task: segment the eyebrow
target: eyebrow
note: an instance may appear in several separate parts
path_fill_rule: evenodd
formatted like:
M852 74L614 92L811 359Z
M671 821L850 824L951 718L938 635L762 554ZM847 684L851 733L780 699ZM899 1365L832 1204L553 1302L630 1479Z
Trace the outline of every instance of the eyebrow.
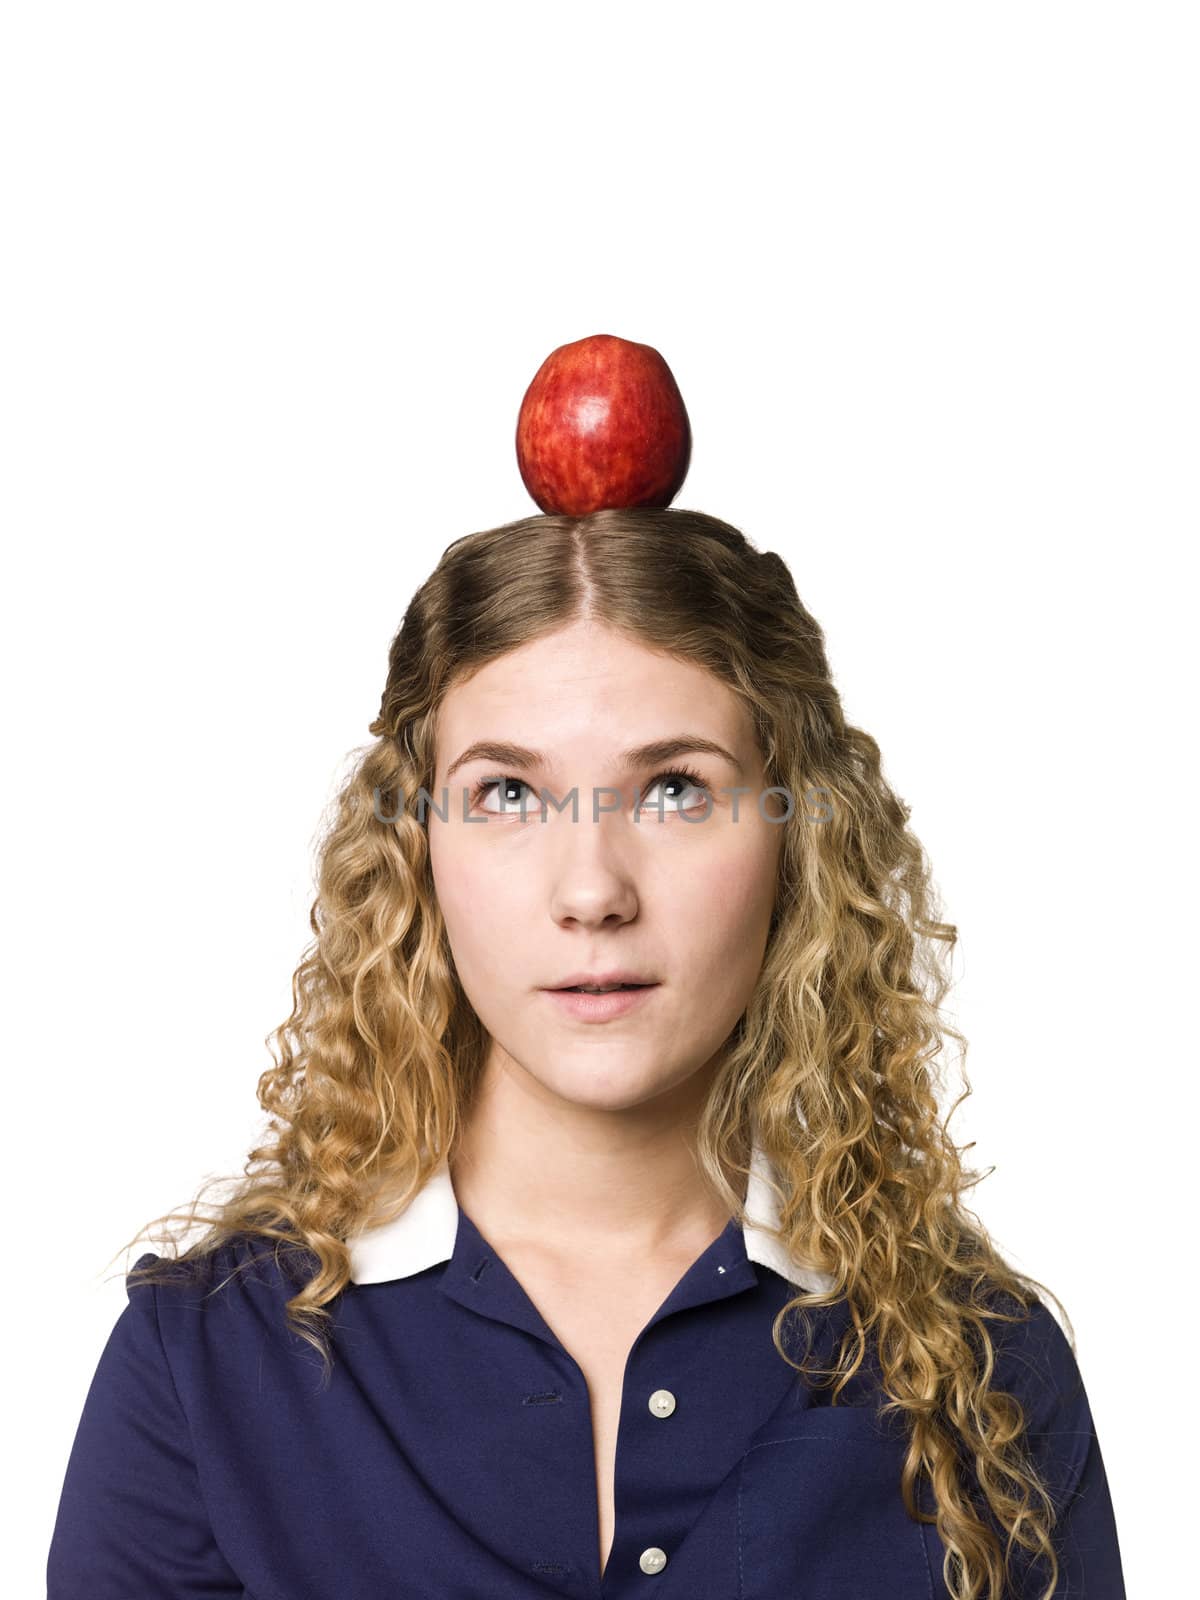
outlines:
M685 754L703 753L717 757L730 763L740 775L744 775L743 766L731 752L717 742L697 735L687 733L657 740L626 750L619 758L621 765L629 771L667 762ZM543 752L502 741L483 740L472 744L460 754L447 771L447 781L463 765L473 760L488 759L506 770L517 771L551 765Z

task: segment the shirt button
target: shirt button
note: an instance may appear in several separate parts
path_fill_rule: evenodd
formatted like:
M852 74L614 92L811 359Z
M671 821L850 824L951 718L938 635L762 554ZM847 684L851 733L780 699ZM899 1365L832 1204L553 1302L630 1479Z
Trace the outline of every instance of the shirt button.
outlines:
M658 1547L651 1547L643 1551L639 1559L639 1564L642 1571L648 1574L654 1574L660 1572L667 1563L667 1557L664 1551Z
M676 1405L675 1397L671 1392L665 1389L659 1389L650 1396L648 1404L650 1412L657 1417L664 1418L672 1414Z

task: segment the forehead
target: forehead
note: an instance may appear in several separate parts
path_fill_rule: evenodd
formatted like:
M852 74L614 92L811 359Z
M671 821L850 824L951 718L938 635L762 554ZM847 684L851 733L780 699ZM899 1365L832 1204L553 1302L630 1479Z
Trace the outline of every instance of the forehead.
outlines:
M747 753L753 727L746 707L735 693L712 673L692 662L648 647L604 626L578 623L508 652L447 691L438 712L439 754L478 737L506 738L557 749L629 745L686 727Z

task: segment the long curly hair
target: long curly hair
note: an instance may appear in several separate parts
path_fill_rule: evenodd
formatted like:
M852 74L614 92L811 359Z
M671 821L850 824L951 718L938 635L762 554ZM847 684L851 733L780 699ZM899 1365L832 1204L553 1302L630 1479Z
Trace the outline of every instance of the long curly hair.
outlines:
M940 1115L947 1039L966 1043L940 1016L957 929L942 919L924 849L907 825L910 810L883 778L877 741L845 720L818 625L801 602L787 565L725 522L692 510L645 508L526 518L455 540L413 597L392 643L380 711L338 794L319 844L311 941L293 977L291 1016L267 1037L274 1064L257 1083L268 1125L232 1190L204 1216L202 1237L130 1274L158 1278L240 1236L257 1236L303 1260L308 1276L285 1306L288 1323L329 1362L327 1305L351 1281L347 1240L370 1220L396 1217L458 1143L489 1042L455 975L431 876L426 826L412 798L434 787L436 716L448 688L499 656L580 619L596 620L645 645L701 665L741 697L751 714L769 784L828 797L819 827L797 813L784 824L776 900L759 981L727 1048L697 1126L697 1163L734 1218L746 1223L743 1196L725 1174L747 1175L751 1127L780 1179L780 1236L792 1252L833 1276L828 1293L798 1292L773 1322L773 1341L785 1361L816 1378L784 1348L784 1320L845 1301L851 1312L834 1365L820 1370L835 1399L875 1346L888 1411L905 1413L910 1432L900 1485L909 1516L936 1524L946 1552L942 1574L956 1600L1001 1600L1014 1551L1048 1563L1048 1600L1060 1572L1050 1536L1056 1507L1028 1452L1020 1401L990 1387L995 1358L989 1323L1018 1320L1044 1286L1009 1267L961 1196L981 1175L965 1167ZM207 1184L190 1206L147 1223L126 1250L160 1223L196 1224ZM932 1486L936 1511L919 1504L918 1486Z

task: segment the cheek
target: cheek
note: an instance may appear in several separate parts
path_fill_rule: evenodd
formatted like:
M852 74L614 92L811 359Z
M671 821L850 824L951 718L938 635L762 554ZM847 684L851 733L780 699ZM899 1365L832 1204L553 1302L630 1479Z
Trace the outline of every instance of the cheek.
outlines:
M498 852L477 849L455 829L437 828L430 835L430 867L435 893L455 961L464 977L469 970L484 975L504 969L514 951L521 949L521 930L530 928L528 912L521 900L528 876L507 870Z
M692 930L699 944L728 961L744 949L748 959L760 956L776 894L778 866L777 841L771 836L755 832L748 840L735 840L732 836L720 849L698 854L689 864L689 871L680 877L671 895L680 914L680 926Z
M706 873L708 892L719 902L727 906L730 918L753 920L761 916L769 917L777 889L781 840L777 829L767 823L744 827L731 825L720 849L714 851Z
M430 824L428 845L430 872L437 901L448 930L452 933L457 919L457 907L467 892L465 865L453 839L448 836L445 825Z

